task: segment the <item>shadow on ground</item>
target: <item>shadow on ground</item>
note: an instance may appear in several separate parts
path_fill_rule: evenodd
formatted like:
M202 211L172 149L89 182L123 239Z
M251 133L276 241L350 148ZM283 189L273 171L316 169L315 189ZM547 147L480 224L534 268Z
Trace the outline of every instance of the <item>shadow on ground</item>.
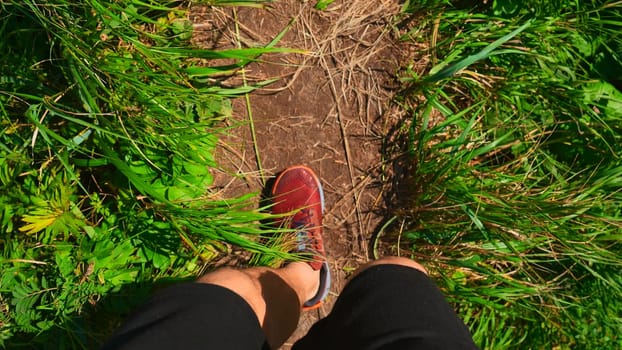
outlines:
M186 278L184 279L162 279L154 283L138 283L125 285L118 291L104 296L93 305L85 305L81 314L67 319L61 325L35 335L31 334L17 334L4 343L6 349L99 349L115 330L131 312L146 302L155 291L179 283L194 280L194 278Z

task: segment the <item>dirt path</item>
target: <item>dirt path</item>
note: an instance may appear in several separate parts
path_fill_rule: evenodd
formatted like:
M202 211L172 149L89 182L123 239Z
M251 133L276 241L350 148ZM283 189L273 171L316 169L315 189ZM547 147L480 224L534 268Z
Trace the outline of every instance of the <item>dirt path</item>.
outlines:
M397 1L377 0L336 1L325 12L313 9L315 1L284 0L273 3L269 9L240 8L236 9L204 9L195 13L195 41L211 47L246 47L267 44L283 30L289 28L277 46L307 50L307 54L283 54L262 56L262 62L251 64L245 72L247 81L251 83L274 78L278 81L250 95L249 103L243 98L236 99L233 106L234 118L243 125L232 130L232 135L222 142L218 152L219 163L223 166L222 173L216 174L216 183L227 197L260 190L269 177L290 165L305 164L314 169L322 180L325 192L327 209L324 220L327 251L334 278L330 299L322 308L303 317L299 329L285 347L305 333L313 322L330 311L348 273L369 259L369 239L382 219L383 199L382 162L380 149L382 138L389 126L385 110L391 97L394 74L399 64L399 52L388 23L399 8ZM256 137L256 149L253 140L247 110L251 111Z

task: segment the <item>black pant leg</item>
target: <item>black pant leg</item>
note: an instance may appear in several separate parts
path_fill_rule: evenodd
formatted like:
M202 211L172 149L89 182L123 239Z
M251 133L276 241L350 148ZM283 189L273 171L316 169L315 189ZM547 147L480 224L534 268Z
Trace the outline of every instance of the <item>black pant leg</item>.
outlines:
M255 314L247 302L238 295L224 287L200 283L185 283L168 288L153 296L150 301L134 313L115 333L103 349L225 349L251 349L255 350L268 349L266 339Z
M313 326L307 335L295 344L294 350L317 349L354 349L358 350L397 349L477 349L466 326L457 316L433 281L423 273L415 269L398 265L378 265L367 269L350 281L339 297L331 313Z

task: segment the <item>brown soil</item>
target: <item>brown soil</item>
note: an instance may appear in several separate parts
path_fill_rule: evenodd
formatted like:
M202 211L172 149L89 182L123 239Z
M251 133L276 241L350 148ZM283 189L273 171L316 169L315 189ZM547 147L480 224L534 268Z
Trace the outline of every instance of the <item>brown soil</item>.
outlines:
M250 94L249 105L244 97L233 101L233 120L240 122L221 143L217 154L222 171L215 175L216 185L225 197L260 191L270 176L291 165L304 164L314 169L323 181L327 208L324 220L326 247L334 279L331 294L325 306L304 316L298 330L284 348L289 348L293 341L306 333L311 324L329 312L349 272L369 260L369 240L383 219L384 200L383 161L381 154L382 140L397 119L386 112L395 86L395 74L402 58L389 22L399 10L397 1L383 0L372 1L366 0L336 1L325 11L314 10L315 1L285 0L273 3L268 9L244 8L198 8L194 10L195 43L212 48L265 46L283 30L288 30L276 46L306 50L304 53L273 54L261 56L261 61L248 66L244 72L228 79L224 84L240 84L243 77L250 84L276 78L276 82ZM253 140L247 109L251 111L256 137L256 149Z

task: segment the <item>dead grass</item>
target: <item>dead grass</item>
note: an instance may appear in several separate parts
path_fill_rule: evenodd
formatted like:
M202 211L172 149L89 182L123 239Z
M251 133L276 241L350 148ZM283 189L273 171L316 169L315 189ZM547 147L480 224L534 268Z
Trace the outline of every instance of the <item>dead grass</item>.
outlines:
M397 33L391 25L400 8L396 2L387 0L373 1L335 1L325 12L313 9L314 2L276 1L266 10L221 8L217 9L198 8L193 18L195 25L195 42L200 46L227 48L258 46L266 45L285 28L287 32L277 46L306 50L304 54L273 54L261 56L261 62L250 64L243 73L247 83L251 84L273 78L279 81L252 94L248 100L234 100L234 119L238 126L221 140L218 163L224 168L215 176L222 195L238 195L261 190L266 176L295 163L306 163L319 172L327 197L327 210L324 219L331 265L336 277L334 291L338 291L347 272L369 259L368 242L379 223L384 202L382 174L386 169L381 150L383 137L398 119L391 116L389 107L393 91L397 86L395 75L403 59L403 51L397 41ZM222 82L229 85L245 83L239 74L227 78ZM257 140L253 143L250 129L247 109L252 113ZM253 158L255 151L263 163L259 166ZM264 168L265 175L257 170Z
M379 117L385 114L391 95L388 85L398 66L396 54L399 50L391 23L400 6L395 2L386 0L372 2L361 0L349 1L337 1L325 11L315 11L310 4L297 4L292 17L287 19L290 32L281 45L307 50L308 54L269 55L261 58L265 64L278 65L284 67L279 77L285 84L263 88L264 93L278 93L285 90L293 92L300 83L299 78L302 72L313 67L321 67L324 75L323 84L329 89L332 96L330 112L323 117L322 126L335 122L339 125L341 143L350 181L350 187L338 203L343 204L345 198L350 196L354 211L339 221L351 220L351 216L355 215L358 234L365 235L375 228L363 224L374 220L363 217L363 211L370 212L369 208L361 209L360 198L371 181L356 174L350 142L353 134L380 138L386 130L385 123L378 123ZM273 38L265 32L254 29L255 24L236 20L234 11L227 8L213 8L201 7L194 10L195 33L194 40L199 46L215 48L227 48L266 45ZM251 66L244 74L249 84L271 78L261 74ZM276 6L265 11L265 17L282 15ZM226 83L239 82L239 77L232 76ZM346 114L354 114L355 122L351 118L343 119ZM378 169L383 166L379 163L371 166ZM274 155L260 155L261 159ZM242 164L233 167L240 170ZM272 125L283 126L281 122ZM236 22L239 30L236 34Z

